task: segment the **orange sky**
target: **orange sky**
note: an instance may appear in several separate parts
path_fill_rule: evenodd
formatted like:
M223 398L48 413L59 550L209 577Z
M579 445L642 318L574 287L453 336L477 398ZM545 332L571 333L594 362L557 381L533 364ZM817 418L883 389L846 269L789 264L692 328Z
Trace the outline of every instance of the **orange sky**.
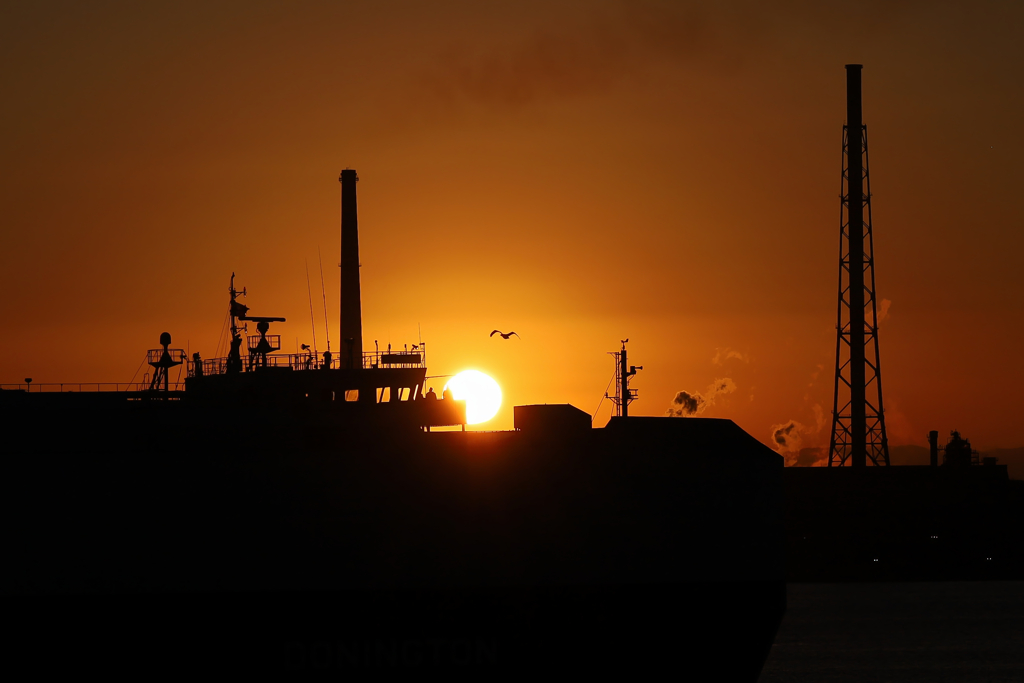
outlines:
M317 247L324 251L330 323L338 327L339 170L358 169L365 346L428 342L431 375L475 367L497 378L507 403L488 428L511 428L512 404L569 402L593 413L613 371L610 352L627 336L632 362L641 365L633 414L663 415L677 390L704 391L720 378L736 383L702 414L729 418L766 443L774 427L794 419L803 426L802 447L827 446L834 360L841 144L847 63L864 63L864 114L870 138L878 297L892 302L879 332L890 442L924 444L926 431L959 428L980 448L1019 446L1022 315L1022 131L1024 44L1020 39L1024 6L1015 2L864 2L851 25L843 2L718 2L713 9L673 2L329 2L273 3L6 3L0 11L0 154L0 320L0 382L127 381L164 329L183 347L213 356L224 315L228 280L234 270L255 314L287 316L277 328L288 350L311 339L304 261L318 293ZM518 331L522 340L488 339L493 328Z

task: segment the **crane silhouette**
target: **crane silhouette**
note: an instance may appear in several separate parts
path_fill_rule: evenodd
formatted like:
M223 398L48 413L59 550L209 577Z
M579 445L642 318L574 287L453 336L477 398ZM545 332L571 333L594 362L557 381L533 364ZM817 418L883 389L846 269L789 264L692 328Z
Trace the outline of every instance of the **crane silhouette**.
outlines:
M518 338L522 339L516 332L512 331L504 333L496 329L490 333L489 337L493 337L496 334L500 335L504 339L508 340L513 334Z

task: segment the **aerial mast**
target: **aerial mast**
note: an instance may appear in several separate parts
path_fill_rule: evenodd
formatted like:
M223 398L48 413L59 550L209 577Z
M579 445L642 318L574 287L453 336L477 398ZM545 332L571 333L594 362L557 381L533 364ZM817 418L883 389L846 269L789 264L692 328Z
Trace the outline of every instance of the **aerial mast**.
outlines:
M235 272L232 272L229 288L230 300L229 310L231 338L226 370L229 373L242 372L241 348L242 340L237 320L246 316L249 308L236 301L239 294L246 296L245 288L239 293L234 287Z
M638 370L642 370L644 366L629 366L625 344L630 340L621 340L621 349L617 352L609 352L615 357L616 368L615 384L616 388L615 395L610 398L616 408L616 416L628 417L628 405L638 397L638 390L629 388L628 384L631 378L636 375Z

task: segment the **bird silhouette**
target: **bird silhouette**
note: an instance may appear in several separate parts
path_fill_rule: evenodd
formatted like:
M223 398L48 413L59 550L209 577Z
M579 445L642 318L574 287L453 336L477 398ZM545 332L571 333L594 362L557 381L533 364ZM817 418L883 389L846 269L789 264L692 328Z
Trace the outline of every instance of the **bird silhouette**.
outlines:
M504 339L509 340L510 336L514 335L521 339L519 335L513 331L511 331L508 333L504 333L496 329L490 333L489 337L493 337L496 334L500 335Z

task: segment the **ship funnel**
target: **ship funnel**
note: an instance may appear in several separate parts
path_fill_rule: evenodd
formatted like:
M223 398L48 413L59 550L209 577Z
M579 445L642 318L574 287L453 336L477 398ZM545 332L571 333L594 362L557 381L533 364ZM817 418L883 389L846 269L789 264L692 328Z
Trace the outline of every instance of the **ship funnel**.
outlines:
M342 171L339 179L341 184L341 308L340 312L341 332L340 365L344 368L362 368L362 356L361 294L360 289L357 203L356 192L357 174L355 170L347 169Z

